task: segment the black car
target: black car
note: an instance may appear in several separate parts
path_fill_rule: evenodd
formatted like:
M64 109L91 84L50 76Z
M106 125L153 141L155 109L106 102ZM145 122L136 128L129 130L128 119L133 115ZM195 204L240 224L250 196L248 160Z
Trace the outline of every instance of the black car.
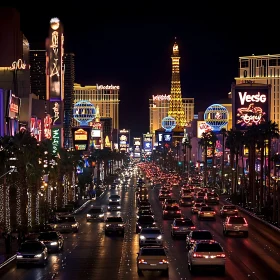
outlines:
M199 240L213 240L213 236L211 232L207 230L194 230L189 233L186 238L186 246L187 250L191 250L190 249L195 242Z
M139 233L140 232L142 228L154 227L155 226L155 222L154 217L150 215L145 215L147 216L141 216L137 219L136 226L136 233Z
M148 201L150 200L140 200L139 202L138 200L137 206L138 208L144 206L151 206L150 202Z
M38 240L44 243L47 248L49 252L55 252L59 251L63 249L64 241L63 237L59 232L53 231L50 231L46 232L41 232L38 237Z

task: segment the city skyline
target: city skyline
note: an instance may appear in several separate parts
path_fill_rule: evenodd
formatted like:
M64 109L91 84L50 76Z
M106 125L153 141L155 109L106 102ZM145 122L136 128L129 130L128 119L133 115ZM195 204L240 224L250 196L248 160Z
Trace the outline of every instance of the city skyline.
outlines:
M231 84L238 75L238 57L243 55L277 53L277 46L273 45L274 40L272 35L274 31L272 21L269 29L264 20L258 30L250 30L250 34L236 31L242 29L242 23L235 21L235 10L228 11L226 16L209 9L209 14L197 13L184 19L180 17L174 22L175 16L170 16L168 20L155 14L154 19L148 16L145 21L145 16L132 18L123 16L119 19L110 16L112 12L108 11L106 21L100 21L100 14L93 22L86 12L78 9L76 13L76 19L83 18L81 22L74 20L62 10L46 8L43 14L31 16L31 11L25 7L20 9L22 30L28 39L32 49L39 45L44 45L44 41L47 36L49 20L53 17L59 17L64 26L65 32L65 51L75 53L76 61L76 82L84 85L107 84L120 85L120 128L131 129L135 135L147 132L149 125L149 99L152 95L165 94L170 94L172 45L176 36L181 52L181 71L182 97L195 98L195 113L205 110L208 106L225 98L230 90ZM262 31L266 31L265 42L259 38ZM136 97L138 111L134 108ZM124 19L128 20L129 24L124 24ZM249 14L247 18L254 16Z

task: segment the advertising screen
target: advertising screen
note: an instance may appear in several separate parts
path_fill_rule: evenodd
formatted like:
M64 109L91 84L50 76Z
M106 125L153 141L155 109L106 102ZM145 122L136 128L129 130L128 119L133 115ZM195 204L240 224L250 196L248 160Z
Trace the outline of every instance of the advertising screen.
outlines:
M206 133L212 130L212 127L209 125L204 121L197 121L197 138L201 138L203 133Z
M162 137L163 135L163 142L167 143L171 143L172 141L172 133L163 133Z
M8 102L8 108L7 116L12 119L18 118L19 117L20 103L20 98L16 97L10 90Z
M254 125L258 125L267 121L270 119L270 85L246 84L237 85L232 87L233 99L233 111L232 115L233 119L233 127L239 130L246 130L250 127Z
M130 136L129 134L129 130L122 129L124 130L120 130L118 135L119 140L118 147L119 145L119 150L125 152L127 152L129 147L129 140Z
M151 134L143 134L143 147L144 151L152 151L153 145L152 146L153 135Z
M100 138L101 136L101 130L97 129L92 129L91 132L91 138Z
M74 127L76 128L72 128L73 142L75 150L80 151L86 151L88 148L90 138L91 128L92 127Z

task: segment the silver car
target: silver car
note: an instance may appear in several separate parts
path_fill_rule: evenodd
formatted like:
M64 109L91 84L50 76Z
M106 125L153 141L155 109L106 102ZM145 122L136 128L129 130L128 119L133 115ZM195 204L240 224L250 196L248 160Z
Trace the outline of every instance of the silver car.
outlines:
M190 249L188 253L188 265L191 272L191 273L195 272L196 268L201 267L212 267L220 269L223 275L225 272L225 268L226 256L224 251L222 247L219 243L215 241L203 240L204 241L199 241L194 244Z
M58 231L62 233L63 232L67 233L68 232L78 232L79 230L79 223L77 222L75 217L71 215L67 215L65 216L59 216L55 223L51 224L50 225L53 230Z
M100 206L95 206L91 208L88 212L86 216L86 218L87 222L92 221L99 221L104 222L104 211L102 207Z
M190 233L190 232L196 228L191 219L187 218L175 218L171 226L171 234L172 238L174 238L178 236L185 236Z
M113 194L109 196L109 202L120 202L121 199L119 195L115 194Z
M226 237L229 233L241 233L246 237L248 237L248 224L245 218L240 216L233 216L231 217L227 217L224 223L223 224L223 233Z
M143 270L163 271L164 273L168 275L169 267L169 263L166 252L164 248L160 246L145 246L140 249L139 253L137 253L137 271L139 275L141 275Z
M139 238L139 246L154 245L162 245L163 243L163 236L159 228L155 227L150 227L152 228L144 228L140 231Z
M48 252L47 247L43 244L45 243L35 240L31 240L33 241L26 241L22 243L17 253L16 260L17 266L24 264L34 264L45 265L48 261Z
M207 206L203 206L198 212L198 218L199 220L204 219L214 219L215 221L216 217L216 213L214 209L214 208Z
M109 202L108 207L108 211L119 211L121 210L121 206L120 202L114 201L113 202Z
M220 212L220 216L223 217L234 215L234 216L238 215L238 211L236 207L237 206L231 205L225 205L221 207Z

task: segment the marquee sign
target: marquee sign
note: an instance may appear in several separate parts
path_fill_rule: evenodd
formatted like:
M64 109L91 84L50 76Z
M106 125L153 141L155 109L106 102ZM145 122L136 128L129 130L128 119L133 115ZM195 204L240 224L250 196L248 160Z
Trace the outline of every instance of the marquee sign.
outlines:
M17 119L19 117L19 113L20 109L21 99L17 97L11 92L10 90L9 95L7 110L7 117L9 117L11 119Z
M52 152L55 156L56 155L59 153L61 138L61 133L60 128L52 128Z
M249 85L237 85L232 89L233 95L233 125L236 129L245 130L249 127L263 123L270 119L270 86L266 85L251 84Z
M76 151L86 151L88 148L91 132L91 129L93 129L89 126L87 127L78 127L72 128L73 142L74 147Z
M146 133L148 134L143 134L143 147L144 151L148 151L148 152L152 151L152 148L153 134L152 134Z
M107 90L118 90L121 88L119 86L107 85L106 86L102 85L97 85L97 89L100 90L100 89Z
M165 100L170 101L171 97L172 96L168 95L164 94L166 95L153 95L152 97L154 102L155 101L161 101Z
M52 135L51 132L52 134L51 129L52 119L50 115L48 114L47 114L44 119L43 126L44 124L44 138L49 139L51 139Z

